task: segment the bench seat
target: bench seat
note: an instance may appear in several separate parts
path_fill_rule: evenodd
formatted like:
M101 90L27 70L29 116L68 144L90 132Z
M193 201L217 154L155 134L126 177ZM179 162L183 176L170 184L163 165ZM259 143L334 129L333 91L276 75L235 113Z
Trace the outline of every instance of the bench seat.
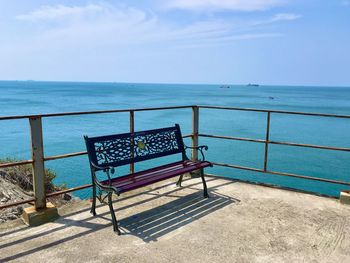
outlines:
M211 166L211 163L207 161L199 161L195 162L187 160L185 161L180 161L146 170L127 175L122 176L111 179L111 186L117 190L114 191L118 194L139 188L163 180L201 169ZM109 186L109 179L101 182L102 185Z

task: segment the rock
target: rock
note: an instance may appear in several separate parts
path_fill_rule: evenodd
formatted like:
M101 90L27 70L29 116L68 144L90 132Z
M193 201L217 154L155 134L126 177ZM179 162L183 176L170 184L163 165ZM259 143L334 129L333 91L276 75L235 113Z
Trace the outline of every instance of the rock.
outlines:
M66 192L63 196L63 200L68 201L69 201L73 198L71 194L67 193Z

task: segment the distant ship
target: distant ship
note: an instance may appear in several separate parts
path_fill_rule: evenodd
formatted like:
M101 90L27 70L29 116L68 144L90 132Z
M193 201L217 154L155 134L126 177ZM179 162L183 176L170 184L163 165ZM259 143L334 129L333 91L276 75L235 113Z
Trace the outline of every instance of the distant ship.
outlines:
M257 87L259 87L259 84L254 84L250 83L246 86Z
M230 86L228 85L224 85L220 86L220 88L230 88Z

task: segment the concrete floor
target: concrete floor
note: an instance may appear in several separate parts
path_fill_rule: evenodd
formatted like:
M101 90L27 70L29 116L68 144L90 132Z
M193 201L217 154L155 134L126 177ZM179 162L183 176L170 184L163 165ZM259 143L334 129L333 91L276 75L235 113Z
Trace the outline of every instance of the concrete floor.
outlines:
M166 181L152 187L125 195L114 204L123 234L118 237L112 230L109 211L107 205L100 205L97 209L98 217L93 217L89 212L90 203L86 201L77 202L61 209L62 216L57 221L33 228L29 228L18 222L0 224L0 262L137 262L246 262L350 262L350 207L339 204L337 200L283 190L241 183L215 178L207 178L211 199L202 199L202 186L199 179L185 180L183 189L175 188L173 181Z

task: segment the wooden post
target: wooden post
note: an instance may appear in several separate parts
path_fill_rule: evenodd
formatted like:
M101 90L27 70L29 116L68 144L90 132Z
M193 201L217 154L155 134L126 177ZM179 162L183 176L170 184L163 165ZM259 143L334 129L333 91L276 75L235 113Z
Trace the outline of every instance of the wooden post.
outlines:
M134 133L134 124L135 126L134 119L134 111L130 111L130 133ZM134 157L133 146L133 140L131 137L131 155L132 159ZM135 169L134 167L134 163L130 163L130 173L134 173Z
M198 142L199 124L199 107L197 106L193 106L192 109L192 147L196 147L198 146ZM197 161L198 159L198 149L192 149L192 152L191 157L192 161Z
M45 180L44 158L43 147L42 126L42 122L41 117L33 117L29 119L30 125L31 136L32 154L32 158L33 162L32 166L33 180L33 187L35 198L35 210L46 208Z

